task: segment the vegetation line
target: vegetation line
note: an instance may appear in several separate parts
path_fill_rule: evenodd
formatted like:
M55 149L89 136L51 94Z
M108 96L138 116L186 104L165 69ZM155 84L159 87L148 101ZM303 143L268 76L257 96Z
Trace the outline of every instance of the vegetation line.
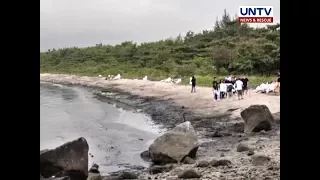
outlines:
M187 84L191 75L195 74L197 78L197 84L201 86L211 86L212 78L223 76L229 73L240 75L247 75L252 86L256 86L264 82L275 80L275 73L280 69L280 24L272 25L262 28L254 28L250 27L246 24L239 24L236 18L231 18L227 12L225 11L220 20L217 20L213 29L196 34L190 30L183 38L180 34L178 37L152 42L137 44L130 41L127 41L115 46L98 44L94 47L80 48L75 47L56 50L55 49L40 53L40 71L43 73L60 73L81 75L96 76L100 74L104 76L121 73L122 77L131 79L136 78L141 78L147 75L149 80L159 80L168 78L183 77L182 83Z

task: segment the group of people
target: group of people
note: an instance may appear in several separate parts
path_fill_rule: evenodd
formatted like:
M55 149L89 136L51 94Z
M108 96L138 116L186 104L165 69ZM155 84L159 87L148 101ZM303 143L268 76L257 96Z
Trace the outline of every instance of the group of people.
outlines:
M248 93L248 85L249 79L246 77L239 78L229 75L225 79L217 80L216 76L212 82L213 92L213 99L214 101L232 97L236 92L238 99L238 100L243 99L243 95ZM191 79L192 90L191 88L191 93L197 92L196 91L195 87L196 85L196 79L193 75Z
M243 95L248 93L248 85L249 79L246 77L239 78L229 75L224 79L217 81L215 76L212 84L213 90L212 88L214 97L213 99L214 101L232 97L236 92L238 99L238 100L243 99Z

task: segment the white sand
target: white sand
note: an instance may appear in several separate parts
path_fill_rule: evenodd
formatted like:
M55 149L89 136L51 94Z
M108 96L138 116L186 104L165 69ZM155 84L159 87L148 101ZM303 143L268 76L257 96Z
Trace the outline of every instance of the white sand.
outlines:
M218 113L223 113L230 109L239 108L239 110L233 112L234 116L240 116L239 112L253 104L263 104L267 106L272 113L280 112L280 96L274 96L263 94L259 94L252 91L249 91L248 95L245 95L243 100L238 100L236 96L227 100L225 99L218 101L213 101L213 97L212 88L204 87L196 87L197 93L190 93L191 89L190 86L171 84L173 83L167 83L156 81L132 80L128 79L114 80L106 80L103 78L82 76L55 74L40 74L40 80L59 83L66 83L86 85L101 87L117 86L117 88L135 95L142 96L149 96L171 101L178 105L184 106L194 111L207 114Z

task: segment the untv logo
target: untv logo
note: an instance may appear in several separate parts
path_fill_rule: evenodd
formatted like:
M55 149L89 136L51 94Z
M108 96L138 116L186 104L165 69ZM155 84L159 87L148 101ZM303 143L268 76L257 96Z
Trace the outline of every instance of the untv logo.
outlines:
M273 6L239 6L238 18L238 22L241 23L273 23Z

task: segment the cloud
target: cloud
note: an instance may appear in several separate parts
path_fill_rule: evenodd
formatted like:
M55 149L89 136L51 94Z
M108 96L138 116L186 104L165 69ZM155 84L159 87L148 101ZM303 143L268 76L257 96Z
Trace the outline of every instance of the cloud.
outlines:
M44 50L52 48L59 48L73 46L89 46L101 42L105 44L114 44L129 40L137 42L153 41L176 36L180 33L184 34L190 30L197 32L212 28L216 17L221 16L225 7L231 15L235 15L240 5L269 5L274 6L275 10L274 15L276 20L280 20L280 4L279 0L271 0L267 3L263 0L229 0L225 1L211 0L110 0L40 0L40 49Z

